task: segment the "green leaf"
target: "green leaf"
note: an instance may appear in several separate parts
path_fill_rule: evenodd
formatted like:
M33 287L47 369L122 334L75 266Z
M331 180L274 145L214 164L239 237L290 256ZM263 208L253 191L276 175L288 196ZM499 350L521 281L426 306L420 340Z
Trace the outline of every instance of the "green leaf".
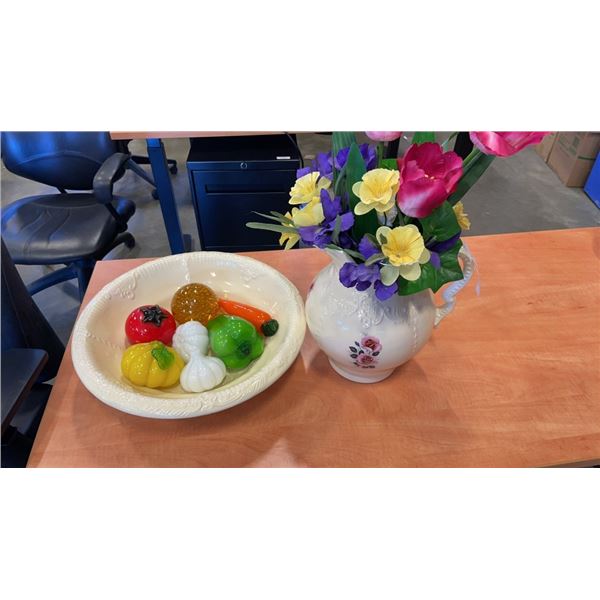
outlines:
M383 253L379 253L371 256L365 261L365 265L370 265L381 260L385 258L385 256Z
M343 251L351 257L358 259L362 261L364 260L364 258L361 253L347 248L342 248Z
M335 164L335 158L341 149L349 147L357 140L354 132L332 132L332 156ZM333 183L335 195L340 195L345 174L345 165L339 173L334 167L333 173L334 177Z
M270 211L270 214L278 218L283 222L289 223L293 223L293 222L290 218L279 212L275 211Z
M359 199L352 190L353 185L361 180L366 171L365 163L357 144L353 143L350 148L345 167L345 177L346 189L349 199L349 207L352 211L359 201ZM355 217L355 221L360 218L357 214Z
M384 157L385 147L383 142L378 142L376 145L376 150L377 166L380 167L382 166L382 161L385 160Z
M433 211L430 215L419 220L422 228L424 239L428 241L433 236L438 243L449 239L461 231L461 229L453 209L449 202L445 201L442 205Z
M336 244L340 243L339 242L339 236L341 225L341 216L338 214L335 219L334 227L332 233L332 241Z
M341 149L349 147L356 141L355 132L332 132L332 153L334 158Z
M383 168L391 170L399 170L398 167L397 159L393 158L385 158L380 161L380 167Z
M173 363L175 359L174 354L168 350L166 346L160 342L156 342L154 346L151 351L151 354L156 361L157 361L158 365L161 370L168 370Z
M277 232L280 233L297 233L296 229L292 227L281 225L277 225L266 223L254 222L246 223L246 226L253 229L258 229Z
M435 132L415 132L412 139L412 144L421 144L425 142L435 142Z
M430 263L421 266L421 276L415 281L407 281L400 276L397 281L399 295L410 295L428 289L432 289L433 293L437 291L446 283L462 279L463 275L462 269L458 260L458 253L462 245L461 241L457 240L456 244L449 250L440 255L441 266L438 270Z
M358 252L350 249L344 248L342 248L339 246L331 243L326 245L326 249L327 248L335 250L341 250L346 253L346 254L352 258L360 259L362 262L365 258Z
M471 151L462 161L462 175L465 175L477 160L481 157L483 153L478 148L474 147Z
M359 201L359 199L352 190L353 185L361 180L366 171L365 163L357 144L354 141L351 145L346 164L346 172L345 176L346 190L349 200L349 209L354 212L354 208ZM372 210L363 215L355 215L355 219L352 233L355 240L360 240L365 233L371 232L376 230L378 226L376 211Z
M442 149L445 151L447 151L449 143L457 136L459 132L453 132L442 144Z
M460 180L454 193L448 198L448 202L453 206L463 198L463 197L482 175L492 162L496 156L480 153L482 154L469 163L467 168Z
M282 215L278 216L267 214L262 213L255 211L251 211L258 215L264 218L281 223L282 224L292 224L293 222L288 218Z
M347 162L338 173L334 169L334 173L337 173L334 178L335 181L333 186L334 190L334 196L340 196L342 191L344 188L346 169Z

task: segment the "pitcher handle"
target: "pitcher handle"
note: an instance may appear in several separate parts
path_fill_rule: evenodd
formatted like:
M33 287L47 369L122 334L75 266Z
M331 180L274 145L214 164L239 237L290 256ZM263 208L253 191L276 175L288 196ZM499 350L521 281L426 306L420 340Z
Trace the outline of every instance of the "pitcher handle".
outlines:
M464 242L457 256L462 258L464 279L453 282L443 291L442 296L445 302L442 306L436 307L435 320L434 326L437 327L444 317L451 313L456 303L455 295L469 283L475 270L476 265L475 260Z

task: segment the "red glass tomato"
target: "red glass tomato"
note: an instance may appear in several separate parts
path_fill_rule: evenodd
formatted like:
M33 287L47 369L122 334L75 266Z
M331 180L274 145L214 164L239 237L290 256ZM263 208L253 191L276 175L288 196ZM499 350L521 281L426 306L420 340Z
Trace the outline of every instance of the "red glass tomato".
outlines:
M126 321L125 326L125 332L127 337L132 344L143 343L154 341L160 341L165 345L170 346L176 329L176 323L172 314L165 309L157 305L146 305L137 308L131 312Z

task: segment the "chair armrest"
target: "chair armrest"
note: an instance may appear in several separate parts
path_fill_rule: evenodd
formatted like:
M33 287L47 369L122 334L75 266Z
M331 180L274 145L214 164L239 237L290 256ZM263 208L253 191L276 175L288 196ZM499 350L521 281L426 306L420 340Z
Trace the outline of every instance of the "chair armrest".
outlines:
M48 354L42 349L27 349L19 348L1 352L1 430L3 434L22 403L26 398L41 372L48 359Z
M96 197L101 204L109 205L113 197L113 186L116 176L130 158L130 154L120 153L115 153L106 159L97 172L93 181L93 190Z

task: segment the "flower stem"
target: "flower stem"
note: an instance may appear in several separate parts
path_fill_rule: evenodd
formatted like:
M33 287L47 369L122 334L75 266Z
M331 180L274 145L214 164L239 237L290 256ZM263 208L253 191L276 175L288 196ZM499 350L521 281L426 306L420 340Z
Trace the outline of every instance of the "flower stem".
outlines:
M384 155L384 146L383 142L378 142L376 147L377 163L377 167L381 167L382 160Z
M467 157L463 161L463 174L467 172L473 164L482 153L478 148L474 147Z

